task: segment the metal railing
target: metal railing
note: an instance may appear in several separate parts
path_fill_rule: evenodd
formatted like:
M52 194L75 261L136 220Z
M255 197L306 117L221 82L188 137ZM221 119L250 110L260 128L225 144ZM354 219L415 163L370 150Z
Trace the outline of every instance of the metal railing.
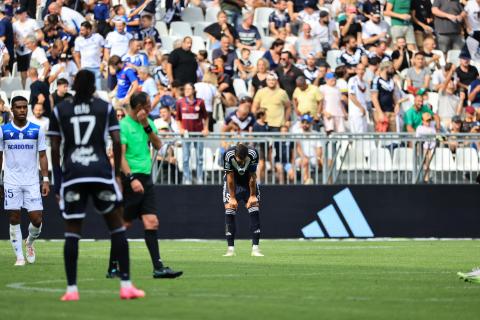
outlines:
M163 145L162 149L153 153L153 177L155 182L161 184L191 184L189 183L216 185L223 183L223 154L228 147L242 141L256 148L260 157L257 173L259 183L272 185L287 184L319 184L415 184L424 183L447 184L474 184L480 171L479 151L480 143L480 134L447 134L417 137L407 133L387 134L370 133L366 134L333 134L328 136L323 133L313 132L308 134L274 133L211 134L205 137L191 132L187 137L176 134L161 134ZM190 149L190 159L186 161L188 153Z

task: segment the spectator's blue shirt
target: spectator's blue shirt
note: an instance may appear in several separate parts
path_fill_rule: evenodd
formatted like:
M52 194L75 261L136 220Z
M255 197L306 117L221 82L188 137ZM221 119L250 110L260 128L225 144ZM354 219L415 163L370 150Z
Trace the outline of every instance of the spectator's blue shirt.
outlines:
M109 7L107 4L99 2L99 3L96 4L93 10L94 15L94 19L97 21L107 21L109 18Z
M263 58L264 58L268 61L270 66L270 70L273 70L277 68L278 66L278 64L274 62L273 58L270 52L270 50L267 50L263 56Z
M480 85L480 79L476 79L470 84L468 92L470 93L471 92L478 86ZM471 104L480 104L480 94L477 94L474 99L472 102L471 100Z
M14 10L13 5L9 4L5 4L5 15L11 18L13 18L14 14Z
M285 27L286 25L290 23L290 19L289 15L286 11L281 14L276 10L270 14L269 19L269 23L274 23L276 29Z
M136 14L138 15L135 15L130 18L129 19L127 15L127 26L126 30L134 35L140 30L139 25L137 26L129 26L128 23L141 20L140 19L140 15ZM134 11L136 9L135 7Z
M128 55L124 55L122 58L122 61L126 62L124 63L129 63L134 65L138 67L144 66L148 66L149 65L148 58L144 53L138 53L132 56Z
M8 17L4 17L4 18L0 20L0 37L5 37L5 41L4 41L6 48L7 46L8 51L11 56L11 59L13 59L14 47L14 40L13 27L11 21Z
M138 33L135 35L134 36L137 40L141 40L142 41L146 39L144 38L152 37L154 38L156 43L159 44L161 44L161 40L160 35L157 29L153 27L148 27L150 28L144 28L140 29Z
M246 29L241 25L243 24L239 24L237 27L237 33L240 41L243 45L250 46L255 46L256 44L256 40L257 40L261 39L261 35L256 27L252 25L250 29Z
M117 80L117 98L120 99L124 99L127 94L133 82L137 81L138 83L138 78L133 69L129 68L124 68L116 74Z

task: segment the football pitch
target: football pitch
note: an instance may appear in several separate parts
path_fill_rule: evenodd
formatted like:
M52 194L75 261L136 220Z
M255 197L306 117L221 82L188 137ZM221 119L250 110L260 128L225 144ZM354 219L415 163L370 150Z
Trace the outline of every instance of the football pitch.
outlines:
M456 271L466 271L480 263L480 241L463 240L459 241L296 241L267 240L260 242L265 257L250 258L250 242L237 241L237 256L232 258L221 257L226 248L224 241L160 241L162 257L170 267L185 271L184 277L173 280L152 279L149 257L144 242L130 242L132 277L136 285L147 292L147 297L141 300L121 301L118 297L118 281L105 278L109 247L109 242L80 242L79 286L81 301L67 303L58 301L65 288L62 251L63 242L37 242L37 263L22 268L14 267L13 253L9 242L0 240L0 319L220 319L224 320L241 319L478 319L480 312L480 285L461 282L456 275Z

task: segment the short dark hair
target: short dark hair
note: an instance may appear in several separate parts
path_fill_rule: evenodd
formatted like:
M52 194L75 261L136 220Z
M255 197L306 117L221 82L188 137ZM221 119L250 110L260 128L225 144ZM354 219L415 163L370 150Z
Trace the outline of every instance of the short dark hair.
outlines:
M110 57L108 61L108 65L111 66L116 66L121 63L122 63L122 61L120 57L116 55L114 55Z
M28 105L28 101L25 97L21 96L14 96L16 97L12 98L11 102L11 106L14 107L16 102L22 101L27 102Z
M132 109L136 109L137 107L141 105L145 105L147 103L148 97L149 97L147 93L143 92L137 92L133 94L132 95L130 99L130 106Z
M95 83L95 77L94 73L86 69L81 69L75 77L72 88L75 92L74 99L75 103L88 103L93 96L96 90Z
M276 39L272 44L270 48L271 49L273 49L279 46L283 46L285 45L285 41L281 39Z
M69 83L66 79L62 78L61 78L57 80L57 86L64 85L68 85Z
M89 21L85 21L81 23L81 27L84 27L91 30L92 29L92 25Z
M248 148L245 144L241 143L238 143L235 148L235 156L239 158L241 160L245 160L248 155Z
M414 58L418 56L422 56L425 57L425 53L422 51L418 51L420 52L416 52L414 55Z

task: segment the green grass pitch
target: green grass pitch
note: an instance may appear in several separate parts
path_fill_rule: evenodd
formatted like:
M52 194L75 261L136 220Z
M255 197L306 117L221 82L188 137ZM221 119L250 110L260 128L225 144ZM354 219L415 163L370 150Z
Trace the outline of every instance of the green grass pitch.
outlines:
M79 302L63 303L58 300L65 288L62 251L63 242L37 242L37 264L15 269L12 249L8 241L0 241L0 319L100 319L104 320L113 319L291 319L478 319L480 315L480 286L459 281L456 271L466 270L480 263L480 241L262 241L263 258L251 258L249 241L237 242L237 256L232 258L221 257L226 248L223 241L196 242L190 241L160 241L162 256L168 265L186 272L182 278L174 280L155 280L150 277L151 268L148 254L143 242L130 242L132 276L135 284L146 291L147 298L134 301L121 301L118 297L119 281L105 279L109 242L80 242L79 286L81 298Z

